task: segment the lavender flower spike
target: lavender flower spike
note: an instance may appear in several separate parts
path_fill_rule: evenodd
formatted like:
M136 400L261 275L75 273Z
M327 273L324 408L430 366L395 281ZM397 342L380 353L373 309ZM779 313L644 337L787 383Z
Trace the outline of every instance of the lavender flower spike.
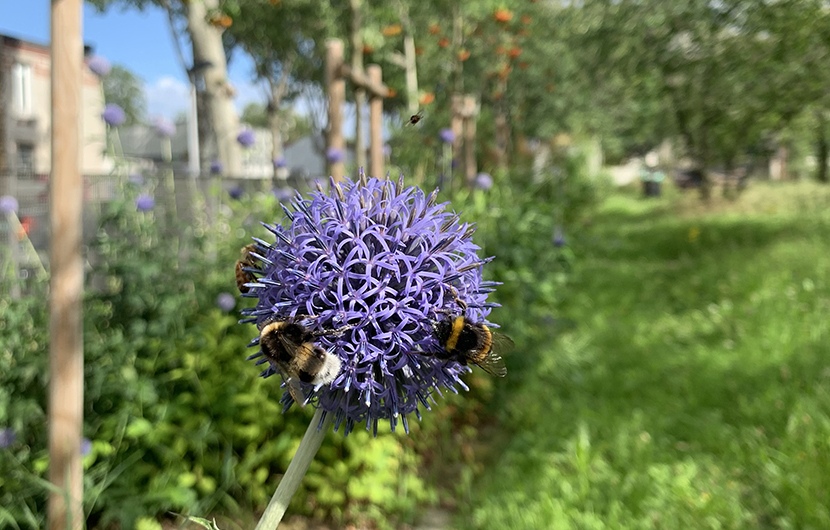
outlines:
M275 236L272 244L256 239L263 262L263 275L247 295L258 299L256 307L242 311L261 328L268 319L296 316L314 332L352 326L339 334L321 335L318 344L341 359L341 368L335 380L318 388L303 383L305 396L327 415L334 415L335 431L344 421L346 435L362 420L377 433L378 420L389 420L393 431L399 419L408 433L407 415L413 413L420 419L420 408L430 409L429 401L446 388L455 393L458 386L467 389L458 376L470 370L455 361L440 360L430 355L441 349L430 324L449 313L460 314L458 299L467 304L466 316L475 322L484 322L493 304L486 304L488 285L482 285L481 266L487 261L476 255L479 248L470 240L474 229L446 209L447 204L435 204L436 191L428 195L416 187L404 187L402 175L398 182L365 178L361 170L360 181L331 182L328 193L314 191L309 198L295 197L283 225L265 225ZM278 368L270 365L261 375L265 378L278 372ZM281 398L287 409L293 401L287 392Z

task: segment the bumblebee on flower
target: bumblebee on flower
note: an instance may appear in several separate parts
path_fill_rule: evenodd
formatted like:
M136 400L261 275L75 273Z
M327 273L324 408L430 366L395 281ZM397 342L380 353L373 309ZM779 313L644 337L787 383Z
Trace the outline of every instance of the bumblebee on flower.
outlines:
M482 281L481 267L491 259L481 259L471 238L476 227L460 221L456 214L446 211L447 204L436 204L436 191L428 195L416 187L405 187L401 177L397 182L362 177L357 183L332 181L327 194L321 188L309 198L295 197L285 209L286 225L264 225L275 237L272 243L256 238L256 251L251 253L261 264L243 296L257 297L257 305L242 312L249 317L241 322L256 323L262 335L251 342L262 350L249 357L269 366L261 373L265 377L281 372L289 390L283 396L283 404L312 402L325 413L334 416L335 430L343 423L347 434L361 421L376 433L379 420L388 420L393 431L399 420L408 433L407 415L429 408L434 394L466 387L459 376L468 371L467 360L501 376L503 367L492 345L506 343L496 334L492 334L486 318L494 304L485 301L497 283ZM290 353L302 345L309 366L326 367L326 378L313 371L301 375L300 362ZM451 355L446 340L457 330Z

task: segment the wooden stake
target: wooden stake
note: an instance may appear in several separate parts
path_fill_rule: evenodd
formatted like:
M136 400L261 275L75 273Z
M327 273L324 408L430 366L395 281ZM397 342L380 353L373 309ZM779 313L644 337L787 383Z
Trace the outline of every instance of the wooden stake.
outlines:
M82 432L83 374L82 313L83 275L81 255L82 217L82 179L80 170L81 102L83 56L82 31L82 0L51 0L51 137L52 159L50 209L50 264L51 270L50 297L49 472L49 479L62 493L50 493L48 512L48 526L50 530L81 529L84 525L82 506L82 468L80 450Z
M465 160L464 164L466 183L468 187L471 187L477 173L477 167L475 150L476 146L476 135L477 105L474 96L465 96L464 99L464 156Z
M383 141L382 134L382 122L383 98L379 96L372 96L370 100L370 121L369 125L370 129L370 175L379 179L384 177ZM369 79L373 84L382 85L382 70L380 65L372 64L367 67L367 71Z
M345 100L345 81L340 74L343 64L344 50L342 41L338 39L328 39L326 43L326 82L329 99L329 126L327 147L338 149L342 152L345 160L345 143L342 133L342 106ZM345 165L343 161L328 162L329 174L337 181L343 180L345 173Z

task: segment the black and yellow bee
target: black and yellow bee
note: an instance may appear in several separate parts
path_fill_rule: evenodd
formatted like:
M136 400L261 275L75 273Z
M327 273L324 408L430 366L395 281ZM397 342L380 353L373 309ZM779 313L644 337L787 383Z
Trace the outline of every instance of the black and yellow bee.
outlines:
M443 349L434 355L440 359L453 360L465 365L469 363L475 364L487 372L498 377L505 377L507 370L501 355L509 352L514 346L513 340L502 334L491 331L489 327L481 323L471 322L467 317L458 315L438 321L433 324L434 335Z
M256 260L252 253L257 251L256 245L250 244L241 249L241 258L236 262L235 269L235 278L238 289L242 294L249 292L250 289L244 284L256 282L256 277L251 269L261 270Z
M424 117L423 115L423 111L420 111L414 115L410 116L409 121L408 119L408 124L413 125L417 124Z
M259 344L263 355L276 366L284 379L291 397L301 406L305 406L305 399L300 382L313 384L318 387L332 382L340 372L341 362L338 357L315 343L320 336L338 334L352 327L348 326L331 331L313 332L300 323L298 319L290 319L267 322L260 331Z

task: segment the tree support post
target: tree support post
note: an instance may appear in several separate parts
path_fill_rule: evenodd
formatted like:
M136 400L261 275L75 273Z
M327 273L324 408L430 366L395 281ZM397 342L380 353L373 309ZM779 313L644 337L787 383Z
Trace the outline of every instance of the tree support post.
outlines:
M370 137L370 175L379 179L384 177L383 143L382 132L382 121L383 99L380 95L373 94L370 99L370 117L369 121ZM367 67L367 71L370 82L375 85L382 85L382 70L379 65L373 64Z
M82 185L80 148L81 128L81 98L83 55L82 32L82 0L51 0L51 132L52 166L50 188L50 261L51 267L50 298L49 469L49 479L58 489L50 494L48 509L48 526L50 530L80 530L84 525L82 506L82 467L80 451L82 431L83 379L82 309L83 275L81 252L82 220Z
M345 81L341 73L343 66L344 49L342 41L338 39L328 39L326 43L326 84L328 92L329 105L328 110L328 122L329 126L327 144L327 149L338 149L343 155L339 161L327 160L329 173L337 182L345 177L345 143L342 133L342 106L345 100Z

